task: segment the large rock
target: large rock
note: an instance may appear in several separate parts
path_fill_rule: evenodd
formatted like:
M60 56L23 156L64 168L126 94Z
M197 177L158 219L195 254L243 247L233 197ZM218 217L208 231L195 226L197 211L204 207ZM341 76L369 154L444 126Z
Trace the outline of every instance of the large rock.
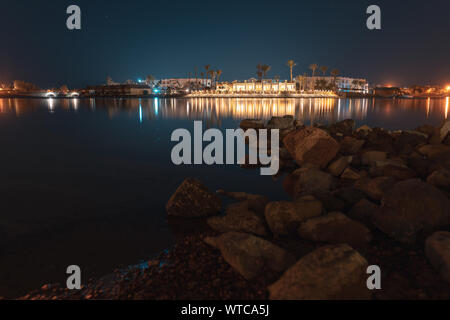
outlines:
M371 222L373 217L378 209L378 206L366 199L362 199L351 208L347 215L351 218L361 222L365 224L366 225L371 225Z
M340 151L342 154L353 155L357 153L363 146L365 144L365 140L353 138L354 137L350 137L346 136L340 143Z
M344 201L345 207L345 211L349 210L355 204L361 200L365 197L364 193L360 191L354 187L345 187L335 190L332 194L340 199Z
M401 242L408 243L412 243L434 231L450 225L450 201L440 190L429 184L425 183L418 179L412 179L399 182L386 191L382 199L382 205L377 211L372 220L375 226L391 237Z
M299 236L304 239L318 242L337 243L346 243L354 247L362 246L369 242L372 237L369 229L362 224L354 220L350 219L344 214L337 212L333 212L326 215L310 219L300 225L298 232Z
M439 272L442 277L446 282L450 283L450 232L439 231L434 233L429 237L427 239L425 245L425 253L428 259L435 269Z
M384 176L388 176L398 180L403 180L410 179L416 177L416 173L411 169L407 167L404 163L398 160L393 160L389 159L389 160L378 161L374 161L374 162L370 170L370 175L374 177Z
M277 129L281 130L288 129L294 129L294 120L293 116L284 116L282 117L272 117L269 121L266 127L268 129Z
M287 251L279 247L268 241L249 234L236 232L230 232L214 238L206 238L205 242L219 249L225 261L245 278L251 280L263 274L264 270L268 269L278 273L280 273L287 269L295 260Z
M353 130L355 126L355 121L352 119L347 119L330 125L328 129L330 133L330 134L335 135L339 134L344 135L351 135Z
M377 177L372 179L368 178L363 178L355 182L355 188L363 192L370 198L373 200L381 200L384 194L385 190L391 187L395 183L395 179L391 177Z
M202 217L216 214L220 211L221 205L220 198L205 187L198 179L192 178L187 178L177 189L168 202L166 206L166 211L169 216L190 217Z
M433 145L427 144L429 145L423 145L417 148L417 151L421 154L426 156L431 159L436 158L442 157L442 156L450 154L450 146L444 145L438 144L440 145Z
M342 174L340 175L341 179L353 180L357 180L361 178L361 177L360 173L359 173L354 170L350 168L346 168Z
M278 281L268 287L271 300L317 300L340 299L369 299L370 293L366 285L367 276L366 271L368 263L359 253L346 244L325 246L310 253L303 257L294 265L288 269Z
M265 206L269 201L268 197L263 195L253 194L242 192L230 192L220 189L217 192L217 194L223 195L232 199L237 200L242 202L246 202L248 209L252 210L261 215L264 215Z
M287 235L295 233L300 224L310 218L318 216L322 213L322 204L313 197L308 196L293 202L283 201L271 202L266 206L265 217L271 231L276 235Z
M327 133L323 130L310 127L294 131L286 136L283 141L285 146L299 165L308 164L312 164L324 169L330 161L335 157L338 152L340 147L336 140L335 140Z
M378 151L368 151L362 154L362 164L367 165L371 165L376 161L380 161L385 160L387 156L386 152Z
M441 141L444 141L445 137L446 138L450 131L450 120L445 120L442 124L440 128L440 137Z
M244 130L251 129L261 129L265 128L265 123L263 120L255 119L243 119L240 124L240 128Z
M328 167L328 172L333 175L336 176L340 176L347 167L351 162L353 157L349 156L342 156L337 159L331 163Z
M427 182L437 187L448 188L450 188L450 170L442 169L440 170L434 171L432 174L427 177Z
M219 232L225 232L236 231L250 233L261 236L267 236L268 233L263 216L258 214L251 209L251 203L248 201L244 201L232 204L227 208L225 216L216 216L207 219L207 224L213 229Z
M294 185L293 192L294 198L298 198L304 195L327 192L334 188L336 182L335 178L331 175L320 170L313 168L306 167L295 170L293 173L297 178Z

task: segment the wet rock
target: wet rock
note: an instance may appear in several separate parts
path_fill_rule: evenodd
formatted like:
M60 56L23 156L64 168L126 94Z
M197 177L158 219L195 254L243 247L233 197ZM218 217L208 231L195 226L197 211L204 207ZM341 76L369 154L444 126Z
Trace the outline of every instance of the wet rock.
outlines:
M342 174L341 177L341 179L353 180L357 180L361 178L361 175L357 172L354 170L350 168L346 168Z
M345 211L349 210L355 204L361 200L365 197L364 193L360 191L354 187L346 187L335 190L332 194L337 197L343 201L345 205Z
M362 164L367 165L372 165L375 161L379 161L386 160L387 156L386 152L378 151L368 151L362 154Z
M370 241L372 237L369 229L359 222L356 221L349 218L345 215L339 212L333 212L326 215L310 219L302 223L298 229L298 233L301 238L311 241L333 243L346 243L354 247L359 247L364 245Z
M272 117L269 121L266 127L268 129L277 129L281 130L286 129L294 129L294 120L293 116L285 116L283 117Z
M264 129L265 127L265 123L263 120L255 119L243 119L240 124L240 128L244 130L251 129Z
M202 217L216 214L220 211L221 205L220 198L205 187L198 179L192 178L187 178L178 188L169 200L166 206L166 211L169 216L190 217Z
M440 132L440 137L441 141L445 141L443 140L446 138L450 131L450 120L445 120L442 124L439 130Z
M331 136L321 129L315 128L305 128L303 129L294 131L286 136L283 141L285 146L299 165L308 164L312 164L322 168L326 167L329 162L334 158L339 150L339 144Z
M219 232L227 232L234 231L250 233L261 236L267 236L268 232L266 228L264 218L255 212L249 209L249 203L246 201L232 204L227 208L225 216L219 216L208 218L207 223L211 228Z
M352 119L347 119L336 123L329 126L329 130L330 134L334 135L338 134L347 135L351 135L353 130L355 126L355 121Z
M347 166L351 163L352 159L352 157L350 156L344 156L340 157L336 160L332 162L331 163L328 167L328 172L335 176L340 176Z
M306 167L295 170L293 174L297 177L294 187L293 191L294 199L298 199L300 197L304 195L327 192L334 188L336 183L335 178L331 175L320 170L314 168L310 168Z
M366 138L366 147L371 149L390 153L395 151L394 146L393 148L394 140L394 139L388 132L381 128L373 128L373 130L369 132Z
M362 199L352 207L352 208L348 213L347 215L351 218L361 222L365 224L366 225L370 225L371 223L372 218L375 214L377 209L378 209L378 206L366 199Z
M245 278L251 280L261 275L265 269L271 270L275 272L280 273L287 269L293 263L294 259L287 251L266 240L260 238L249 234L236 232L229 232L215 238L206 238L205 242L219 249L225 261Z
M439 272L442 277L446 282L450 283L450 232L440 231L434 233L429 237L427 239L425 243L425 253L428 259L435 269Z
M369 133L373 131L372 128L366 125L362 125L362 126L356 129L356 133L361 137L366 137Z
M394 146L397 151L405 154L409 154L411 152L405 152L405 149L413 151L413 148L420 144L425 144L427 143L428 135L417 131L412 131L404 130L406 131L402 131L394 136L395 138Z
M345 208L345 203L340 199L334 196L329 192L326 192L322 193L314 193L314 197L321 202L325 210L325 211L329 212L336 211L343 211Z
M365 144L365 140L355 138L347 136L340 143L340 151L342 154L349 155L353 155L357 153L363 146Z
M370 170L370 175L374 177L384 176L388 176L398 180L403 180L410 179L416 177L416 173L400 161L398 160L394 160L388 159L390 160L376 161L374 163Z
M429 145L424 145L417 148L417 151L421 154L426 156L429 158L436 158L445 155L450 154L450 146L444 145L433 145L427 144Z
M271 300L316 300L339 299L365 299L369 298L369 291L366 286L366 280L367 276L366 271L368 264L366 260L356 251L346 244L340 245L332 245L322 247L308 254L302 258L294 265L288 269L278 281L268 287Z
M443 170L438 170L433 172L432 174L428 176L427 181L429 183L437 187L448 188L450 188L450 170L442 169Z
M399 182L386 191L382 199L382 205L377 211L372 220L373 224L379 229L391 237L398 241L406 243L412 243L436 230L450 225L450 201L440 190L429 184L425 183L418 179L411 179Z
M287 235L295 233L300 224L310 218L318 216L322 213L322 204L313 197L307 196L293 202L283 201L275 202L271 202L266 206L265 217L271 231L276 235Z
M355 188L361 191L367 195L371 199L376 200L380 200L384 194L385 190L393 186L394 183L396 182L394 178L390 177L377 177L372 179L370 178L365 178L358 180L355 184Z
M251 194L243 192L228 192L221 189L217 191L217 194L223 195L230 198L246 203L249 210L252 210L261 215L264 215L265 206L269 201L268 197L256 194Z

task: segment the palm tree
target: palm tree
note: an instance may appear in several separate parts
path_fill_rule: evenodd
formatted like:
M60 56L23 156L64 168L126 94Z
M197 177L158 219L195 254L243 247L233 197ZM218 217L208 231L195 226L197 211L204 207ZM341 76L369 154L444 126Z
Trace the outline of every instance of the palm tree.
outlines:
M318 64L312 64L308 67L312 70L312 76L313 80L312 78L313 86L313 90L315 90L315 80L314 80L316 69L318 68Z
M320 66L320 69L323 75L325 76L327 71L328 71L328 67L326 66Z
M195 77L196 81L195 80L196 90L198 90L198 68L196 65L194 68Z
M279 94L280 91L280 86L279 88L280 81L280 77L281 76L278 75L274 76L274 78L277 82L277 90Z
M292 83L293 80L293 69L296 65L297 64L293 61L295 60L288 60L286 64L290 69L290 79Z
M333 71L332 69L330 73L333 77L333 83L334 91L336 91L337 90L336 85L336 79L339 74L339 70L337 69L333 69Z
M208 78L209 72L211 66L210 65L206 65L204 66L205 70L206 80L210 79ZM207 80L206 83L207 85Z
M220 78L220 77L222 73L222 70L218 69L217 71L216 69L217 81L218 83Z
M155 78L153 75L147 75L146 80L148 86L149 84L149 86L154 82Z
M262 65L259 63L257 66L257 73L256 71L257 76L260 80L262 82L263 73L262 69Z
M262 65L261 70L263 73L263 78L266 77L266 76L268 72L269 70L270 72L271 67L268 65Z

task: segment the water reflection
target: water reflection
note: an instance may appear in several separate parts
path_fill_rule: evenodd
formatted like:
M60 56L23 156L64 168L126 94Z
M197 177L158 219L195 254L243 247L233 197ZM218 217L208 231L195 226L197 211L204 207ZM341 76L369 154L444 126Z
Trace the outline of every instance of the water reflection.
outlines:
M147 120L164 119L204 120L211 125L221 126L224 119L241 120L247 118L268 119L273 116L293 115L305 123L329 123L351 118L361 123L371 119L381 123L386 122L391 122L394 117L398 120L404 117L412 119L418 123L424 123L428 118L433 124L448 118L449 98L444 99L413 99L409 100L379 99L349 99L315 98L297 99L293 98L279 99L230 99L226 98L158 99L60 99L0 99L0 113L12 113L18 116L46 108L50 114L60 110L77 112L80 108L95 111L104 110L112 120L119 114L127 114L142 123Z

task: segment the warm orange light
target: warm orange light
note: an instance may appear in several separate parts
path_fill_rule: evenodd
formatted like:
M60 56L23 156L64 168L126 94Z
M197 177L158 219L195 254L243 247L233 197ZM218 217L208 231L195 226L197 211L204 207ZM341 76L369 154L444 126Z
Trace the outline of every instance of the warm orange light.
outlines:
M446 89L448 91L450 91L450 86L447 86Z

